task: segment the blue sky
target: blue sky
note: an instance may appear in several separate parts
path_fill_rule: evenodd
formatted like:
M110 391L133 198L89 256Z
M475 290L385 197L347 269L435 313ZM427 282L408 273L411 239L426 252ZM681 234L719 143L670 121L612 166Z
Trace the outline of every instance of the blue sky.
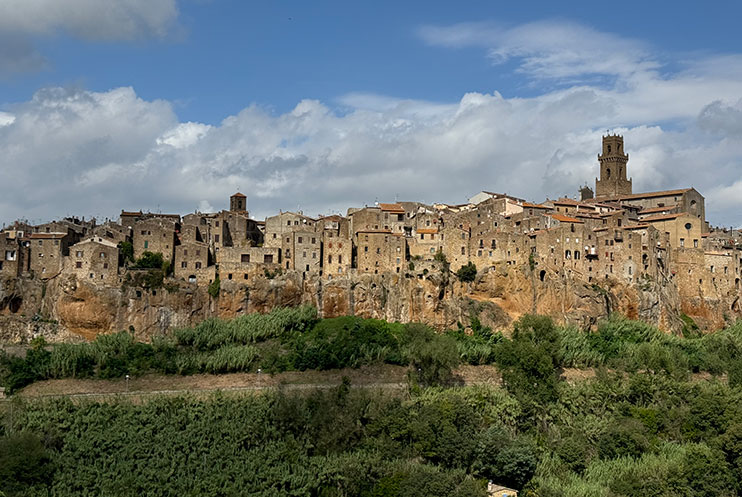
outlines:
M0 174L16 180L0 188L0 223L19 217L45 219L68 214L115 216L122 207L183 212L222 207L233 189L244 189L256 217L299 207L312 216L391 198L459 202L480 189L501 190L536 201L575 193L578 186L593 183L601 132L608 128L625 134L635 188L643 190L695 186L707 197L709 218L714 224L739 225L742 189L742 38L738 26L741 2L622 2L611 5L591 2L258 2L221 0L5 0L0 6L0 158ZM41 203L25 192L32 189L45 194Z

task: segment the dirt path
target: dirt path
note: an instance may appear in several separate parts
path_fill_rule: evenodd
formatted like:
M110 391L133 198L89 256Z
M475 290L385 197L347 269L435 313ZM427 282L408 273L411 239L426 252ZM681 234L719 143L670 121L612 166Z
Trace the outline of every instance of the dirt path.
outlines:
M391 365L377 365L359 368L325 371L292 371L272 375L264 373L237 373L217 375L200 374L187 376L151 374L129 379L102 380L90 379L63 379L49 380L33 383L16 394L20 398L33 399L60 397L102 399L122 396L142 398L158 395L207 394L219 391L230 392L243 392L260 391L279 387L292 390L305 390L331 388L339 385L344 377L349 378L353 388L378 388L388 390L403 390L407 388L407 367ZM501 385L501 378L495 367L463 365L453 372L459 385ZM595 369L579 369L569 368L562 371L562 377L571 384L592 379L597 375ZM695 381L711 380L711 376L703 372L692 376Z
M353 387L370 387L388 389L404 389L407 385L407 367L391 365L381 365L354 369L323 371L286 372L277 374L238 373L218 375L203 374L186 376L168 375L145 375L137 378L108 380L84 379L60 379L37 382L28 386L15 395L22 398L43 398L63 396L70 397L92 397L116 395L134 396L223 391L256 391L275 388L300 389L329 388L341 383L343 377L348 377ZM463 366L454 372L462 384L499 384L500 378L493 366Z

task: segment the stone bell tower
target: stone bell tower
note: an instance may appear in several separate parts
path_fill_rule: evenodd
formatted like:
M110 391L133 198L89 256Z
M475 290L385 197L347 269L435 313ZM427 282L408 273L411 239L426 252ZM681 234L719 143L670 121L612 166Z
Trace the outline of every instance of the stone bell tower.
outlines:
M596 178L596 189L595 187L596 198L614 197L624 195L630 195L632 192L632 180L627 178L627 164L629 156L624 153L623 141L623 137L619 135L608 135L602 137L602 153L597 156L600 164L600 179Z
M246 212L246 203L247 197L243 194L238 192L230 197L230 211L237 212Z

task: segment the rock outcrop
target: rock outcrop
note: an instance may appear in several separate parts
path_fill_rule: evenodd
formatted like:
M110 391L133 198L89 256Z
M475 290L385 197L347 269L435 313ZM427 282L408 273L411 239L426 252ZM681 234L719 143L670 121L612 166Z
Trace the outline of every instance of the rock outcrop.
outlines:
M257 278L248 282L223 280L217 297L212 297L206 288L180 281L167 280L162 287L152 289L124 286L117 288L93 286L72 276L42 281L21 278L4 280L0 288L0 343L24 343L40 335L52 342L94 339L98 334L131 329L139 339L146 340L175 328L193 325L209 317L230 318L244 313L265 312L277 307L312 304L323 317L349 315L403 322L423 322L441 330L469 324L475 314L485 326L504 330L524 313L548 314L558 322L588 329L613 312L652 323L668 331L677 332L682 326L681 313L699 317L704 325L717 326L718 304L682 302L674 285L649 283L628 285L607 279L601 286L589 285L561 274L539 275L528 267L504 267L481 272L473 283L463 283L442 267L428 273L354 274L328 281L296 272L288 272L273 278Z

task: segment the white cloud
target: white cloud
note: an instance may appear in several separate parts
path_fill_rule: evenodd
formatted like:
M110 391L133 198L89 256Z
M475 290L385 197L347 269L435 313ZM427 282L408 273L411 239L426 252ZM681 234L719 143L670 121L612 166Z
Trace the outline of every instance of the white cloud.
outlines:
M0 5L0 77L8 77L18 73L35 72L48 66L47 60L33 45L38 38L65 35L88 41L115 42L165 38L177 30L178 9L175 0L1 0Z
M15 120L15 116L11 114L3 112L0 112L0 126L4 126L12 124Z
M166 36L175 23L178 13L175 0L3 0L0 4L0 32L20 33L37 36L54 34L60 30L73 36L89 40L115 41L154 37L160 38Z
M475 46L486 48L493 63L500 64L513 59L519 59L520 70L536 78L570 78L592 74L625 76L638 71L645 71L657 67L658 63L651 55L647 46L640 42L597 31L583 25L563 20L549 20L528 23L511 27L490 23L462 23L449 26L423 26L417 32L423 40L432 45L456 48Z
M682 71L661 74L651 69L613 71L614 83L570 85L529 98L505 98L497 92L464 94L458 102L431 102L357 93L341 96L339 110L315 100L302 100L291 111L278 115L253 104L215 126L193 122L179 123L169 102L141 100L130 87L98 93L76 89L51 88L38 92L31 101L13 106L11 117L0 115L0 176L10 179L0 185L0 211L6 223L16 217L43 219L72 213L114 216L121 208L185 212L226 208L229 195L238 189L249 196L249 208L258 219L282 209L302 209L309 214L343 212L350 206L395 199L460 202L481 189L504 191L536 201L575 193L582 184L594 185L601 136L607 129L624 134L635 191L693 186L707 196L707 213L712 224L738 225L742 197L739 180L742 158L739 97L742 93L742 57L727 56L723 60L685 60ZM631 57L640 62L653 58L640 46ZM450 43L460 43L460 32Z

